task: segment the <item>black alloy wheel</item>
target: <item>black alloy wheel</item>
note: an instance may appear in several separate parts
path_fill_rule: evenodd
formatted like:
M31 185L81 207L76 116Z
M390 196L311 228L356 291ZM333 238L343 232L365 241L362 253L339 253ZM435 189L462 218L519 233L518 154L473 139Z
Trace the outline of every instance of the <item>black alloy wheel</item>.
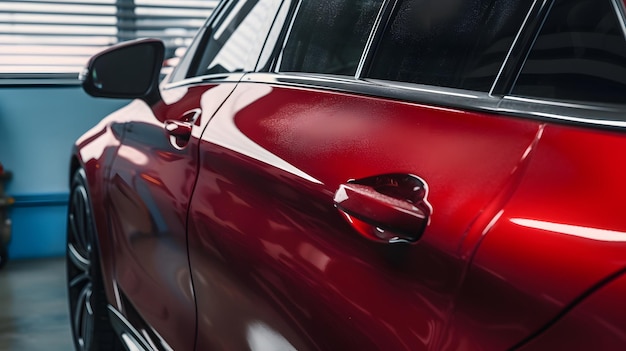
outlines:
M102 276L99 265L95 226L93 219L90 200L86 184L85 170L79 169L74 175L72 183L68 209L67 226L67 245L66 249L67 261L67 282L69 301L71 327L76 350L85 350L89 351L98 350L122 350L119 340L112 330L109 320Z

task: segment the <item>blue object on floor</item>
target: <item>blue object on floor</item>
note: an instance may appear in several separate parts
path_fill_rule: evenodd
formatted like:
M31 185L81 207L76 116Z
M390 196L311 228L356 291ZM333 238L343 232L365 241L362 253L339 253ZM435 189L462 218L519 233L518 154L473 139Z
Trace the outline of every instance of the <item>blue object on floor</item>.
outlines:
M68 194L39 194L35 195L16 195L14 204L9 215L12 221L12 238L9 247L9 260L27 258L56 257L63 256L65 252L66 218L68 199Z

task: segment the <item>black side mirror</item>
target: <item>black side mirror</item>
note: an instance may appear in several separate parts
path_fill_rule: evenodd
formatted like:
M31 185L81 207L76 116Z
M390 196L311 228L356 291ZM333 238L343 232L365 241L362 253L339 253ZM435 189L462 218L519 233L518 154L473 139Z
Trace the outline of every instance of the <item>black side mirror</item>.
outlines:
M124 42L111 47L93 56L79 77L82 82L83 89L91 96L98 97L140 99L152 104L160 100L159 85L160 71L163 63L165 47L162 41L155 39L142 39L133 41Z

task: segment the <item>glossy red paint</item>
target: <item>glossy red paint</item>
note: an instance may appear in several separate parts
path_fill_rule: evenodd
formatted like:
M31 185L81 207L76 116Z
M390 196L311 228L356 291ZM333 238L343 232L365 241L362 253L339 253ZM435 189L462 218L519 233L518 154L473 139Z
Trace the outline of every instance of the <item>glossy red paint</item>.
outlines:
M621 182L626 175L626 168L615 162L613 152L626 149L621 133L555 125L351 95L254 83L194 87L169 93L180 96L168 106L135 102L107 119L78 142L77 155L87 171L92 199L107 205L93 208L99 232L112 234L100 237L103 271L111 277L107 291L110 301L130 319L136 313L145 330L158 331L164 345L189 350L197 335L197 349L245 348L256 342L305 350L336 348L385 349L499 350L524 345L531 350L550 349L569 328L580 328L590 313L612 325L621 323L619 312L603 313L609 306L593 295L579 304L601 282L626 267L626 226L621 215ZM390 173L419 175L429 186L430 221L418 243L410 245L385 245L366 240L346 222L334 204L335 193L346 181ZM167 135L164 121L199 107L204 111L184 149ZM623 333L618 329L607 329L606 349L622 347ZM621 281L599 288L610 297L623 291ZM593 330L579 337L591 342ZM539 335L535 342L525 343L531 335ZM187 205L191 209L187 230Z
M524 351L554 350L558 349L581 350L621 350L626 344L626 307L619 303L626 294L626 277L622 274L619 278L602 287L581 303L577 305L553 326L544 333L520 349Z
M128 112L130 105L108 116L77 140L72 155L70 174L74 173L79 168L84 168L89 186L88 191L92 200L92 204L105 204L106 186L109 181L109 172L111 163L115 156L124 132L123 124L130 118ZM98 248L101 262L100 266L104 277L113 277L114 265L113 243L110 235L100 235L98 239L99 243ZM93 205L92 210L97 233L109 233L107 210L104 206ZM106 294L110 301L115 301L114 285L112 279L106 279L105 284Z
M187 210L196 178L198 142L204 128L219 105L234 88L235 84L223 84L181 89L180 99L170 104L160 103L150 109L136 111L132 121L127 124L125 136L113 165L109 190L111 227L116 243L116 278L121 294L134 303L133 307L149 327L159 332L164 345L176 350L190 350L194 348L195 330L195 304L187 254L186 225ZM189 124L189 133L183 139L167 130L168 120ZM128 302L122 302L122 310L129 309ZM170 95L176 95L177 91L169 91Z
M251 326L261 324L297 349L383 349L406 350L437 349L444 336L453 301L468 261L459 256L458 249L470 230L484 230L471 226L482 216L495 216L484 212L508 183L541 129L539 123L337 93L241 82L208 126L200 146L201 165L198 182L191 205L189 236L191 261L198 307L198 349L210 349L218 345L240 348L246 347ZM414 245L387 246L368 242L345 222L333 204L333 194L345 181L390 173L416 174L430 185L431 221L420 241ZM224 323L224 311L229 311L228 323Z
M301 350L340 348L419 350L500 350L522 345L530 350L551 349L570 328L583 328L590 313L611 325L621 325L620 308L604 313L610 307L593 293L600 281L608 284L597 292L610 298L622 292L621 283L606 280L626 267L626 224L621 217L622 181L626 175L626 167L615 163L614 153L626 149L626 142L620 133L579 127L569 127L345 94L256 83L199 86L170 91L171 104L151 107L137 101L106 119L78 142L77 155L89 178L91 198L107 205L94 208L98 231L112 234L99 237L110 302L168 347L191 350L197 336L196 349L240 349L258 343ZM393 173L419 175L428 185L429 221L422 238L413 245L385 245L362 238L335 206L336 193L346 181ZM165 121L199 107L203 112L184 148L166 132ZM620 350L624 336L619 326L596 335L607 335L603 348ZM595 328L579 337L592 343Z
M546 128L531 158L523 179L514 194L482 241L460 293L448 344L450 350L469 345L486 349L506 349L523 341L525 337L540 330L559 315L560 311L573 305L597 283L626 267L626 221L623 212L622 200L626 195L626 189L621 185L626 174L626 166L614 158L626 151L626 141L621 133L573 127L551 125ZM622 349L624 344L614 343L610 349Z
M151 107L141 101L135 101L124 109L109 117L95 130L103 130L78 142L80 159L87 171L90 184L104 184L106 188L94 186L91 190L94 203L106 204L105 208L94 208L98 232L111 234L99 236L104 275L113 279L106 281L108 299L131 320L136 313L139 320L148 324L135 326L139 329L159 331L158 338L165 346L177 349L193 349L195 333L195 306L187 257L186 226L187 208L195 180L198 140L206 124L220 104L234 88L234 84L222 84L189 89L183 88L168 91L164 97L169 104L163 102ZM201 114L193 114L197 119L191 122L191 132L184 144L168 135L165 121L174 119L185 122L189 112L200 108Z

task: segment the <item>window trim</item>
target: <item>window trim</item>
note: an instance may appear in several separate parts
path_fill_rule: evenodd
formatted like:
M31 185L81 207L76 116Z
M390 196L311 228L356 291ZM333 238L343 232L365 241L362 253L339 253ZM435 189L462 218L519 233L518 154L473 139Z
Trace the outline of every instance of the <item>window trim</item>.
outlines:
M384 33L384 29L388 26L392 14L399 0L383 0L381 7L377 15L369 37L363 50L360 61L354 76L357 79L363 79L365 72L369 71L374 55L377 50Z
M289 25L283 27L282 32L283 35L280 38L282 41L281 45L277 45L277 48L280 47L280 50L274 50L274 59L271 60L273 64L272 71L274 72L278 72L278 68L282 62L282 54L285 48L292 31L298 12L299 13L303 0L298 0L292 7L293 10L289 13L290 18L288 18L289 22Z
M271 72L275 70L275 67L278 67L278 61L286 43L286 39L290 33L291 27L302 0L295 0L290 4L288 6L285 23L283 23L273 49L270 49L268 45L272 45L266 41L277 25L276 21L283 8L289 0L283 0L280 8L276 15L269 31L262 49L259 55L259 59L255 68L254 72ZM268 59L265 66L259 66L260 62L260 58L266 54L268 50L272 51L267 55Z
M601 104L593 105L559 102L536 99L507 96L501 97L482 92L458 89L371 79L360 79L350 76L327 75L304 73L254 72L243 75L241 82L254 83L310 89L315 89L414 103L446 109L455 109L490 114L497 118L504 116L534 120L540 122L545 122L610 130L626 131L626 121L623 120L625 108L621 105Z
M504 96L510 93L521 71L529 53L541 29L554 0L534 0L514 40L495 80L489 93L495 96Z
M592 104L564 102L533 98L513 96L504 96L501 101L498 110L505 114L544 120L549 122L591 126L614 129L617 128L623 131L626 127L626 120L624 120L624 105L610 104Z
M626 5L624 1L620 0L611 0L615 11L618 17L618 22L619 22L625 37L626 39Z

